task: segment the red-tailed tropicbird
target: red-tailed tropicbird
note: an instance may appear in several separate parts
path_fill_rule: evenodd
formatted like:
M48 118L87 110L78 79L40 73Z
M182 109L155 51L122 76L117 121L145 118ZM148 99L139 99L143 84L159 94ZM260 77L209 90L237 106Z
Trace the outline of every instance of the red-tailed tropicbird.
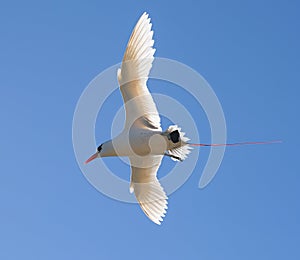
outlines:
M88 163L97 158L113 156L128 156L131 164L131 169L130 192L134 192L137 200L145 214L155 223L160 225L167 210L168 198L157 178L157 172L162 160L163 156L168 156L177 161L181 161L185 160L190 152L191 146L214 146L270 143L268 142L250 142L227 144L190 144L188 139L178 126L174 125L170 126L166 131L162 131L160 121L160 117L152 97L147 87L147 83L148 77L154 58L155 49L153 47L154 42L153 37L152 25L147 13L143 13L136 25L129 39L120 70L118 69L117 75L120 88L125 106L126 116L126 121L122 133L113 139L103 143L97 148L97 152L90 157L85 163Z

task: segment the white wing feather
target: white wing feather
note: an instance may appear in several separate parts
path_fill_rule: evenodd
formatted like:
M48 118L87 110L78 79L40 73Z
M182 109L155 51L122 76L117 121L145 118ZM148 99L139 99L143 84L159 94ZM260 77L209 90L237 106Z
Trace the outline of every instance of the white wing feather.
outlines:
M155 104L146 84L147 82L154 58L155 49L153 47L154 42L153 37L152 25L148 14L144 13L140 18L135 27L132 33L127 46L122 63L121 69L118 70L118 79L125 106L126 114L126 119L125 128L129 128L134 124L140 128L156 129L161 131L160 118ZM163 156L159 155L156 156L130 157L131 167L131 176L130 191L135 193L137 200L145 214L156 224L160 224L166 212L167 206L167 197L156 176L159 167Z
M131 181L130 188L131 192L134 191L137 200L145 214L147 215L150 220L159 225L160 225L166 213L167 205L167 197L156 176L159 167L161 163L162 156L147 156L142 158L132 157L130 158L132 171L131 176ZM152 166L147 168L143 168L134 166L142 163L147 160L146 164L147 166L150 161Z
M150 22L150 18L148 18L148 14L144 13L140 18L135 27L132 33L127 46L124 56L121 68L118 71L118 80L125 105L126 115L126 122L125 126L130 127L137 119L142 118L139 127L160 129L160 118L155 104L146 84L148 77L154 58L155 49L153 48L154 40L152 39L153 35L153 31L151 29L152 25ZM147 124L144 124L146 120Z

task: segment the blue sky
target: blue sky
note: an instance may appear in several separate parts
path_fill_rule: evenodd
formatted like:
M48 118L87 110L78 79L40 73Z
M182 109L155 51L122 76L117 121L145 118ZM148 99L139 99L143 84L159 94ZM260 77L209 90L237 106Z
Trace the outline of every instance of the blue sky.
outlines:
M111 259L263 259L299 259L300 224L299 191L299 121L298 117L299 79L299 3L292 1L200 1L183 1L138 3L122 1L102 3L98 1L53 1L46 3L30 1L3 1L0 10L0 71L1 137L0 226L0 259ZM169 197L169 210L162 226L156 226L147 219L137 205L118 202L99 193L86 181L77 164L72 147L72 121L76 103L87 84L99 73L108 67L121 61L127 40L136 21L145 10L152 17L157 56L171 58L187 64L203 75L213 88L221 103L225 114L229 141L283 139L284 143L276 145L231 147L226 150L224 159L216 177L205 189L198 189L198 182L210 151L202 148L196 169L186 184ZM111 114L103 112L103 118L97 118L96 135L99 144L109 138ZM202 109L195 107L191 112L194 116L203 141L210 142L208 124ZM129 179L129 168L119 163L117 159L107 159L107 164L115 166L119 176ZM122 104L121 96L116 92L112 97L113 102L106 104L106 111L112 111ZM183 104L191 105L190 97L177 90L171 95L182 96ZM158 81L150 81L150 89L159 92ZM171 160L164 159L163 170L173 167Z

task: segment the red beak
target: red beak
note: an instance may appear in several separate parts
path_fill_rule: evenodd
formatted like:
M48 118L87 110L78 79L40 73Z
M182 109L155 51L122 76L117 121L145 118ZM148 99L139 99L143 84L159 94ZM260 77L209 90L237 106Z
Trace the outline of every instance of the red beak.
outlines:
M85 161L85 165L86 164L95 159L98 157L98 152L97 152L90 157L90 158Z

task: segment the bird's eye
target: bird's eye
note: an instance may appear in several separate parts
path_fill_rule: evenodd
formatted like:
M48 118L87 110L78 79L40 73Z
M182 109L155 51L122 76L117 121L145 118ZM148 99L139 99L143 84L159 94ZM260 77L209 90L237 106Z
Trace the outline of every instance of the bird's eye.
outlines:
M102 143L97 149L97 150L99 153L102 149Z

